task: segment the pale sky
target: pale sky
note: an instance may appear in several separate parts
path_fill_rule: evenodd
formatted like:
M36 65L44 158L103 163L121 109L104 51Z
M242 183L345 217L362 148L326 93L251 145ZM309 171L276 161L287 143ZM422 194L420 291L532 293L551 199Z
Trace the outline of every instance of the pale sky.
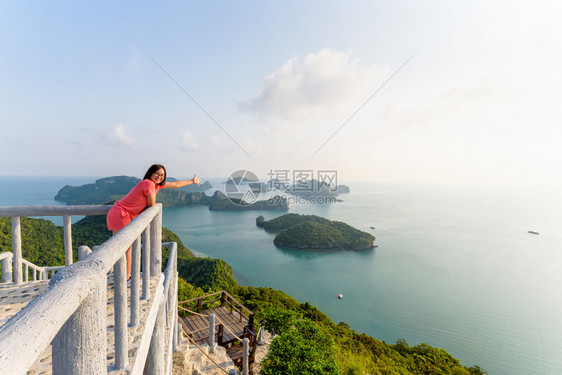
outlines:
M562 5L556 1L413 1L200 1L124 2L0 1L0 175L78 175L93 176L132 175L141 177L151 163L163 163L172 177L191 177L195 172L204 177L224 177L237 170L248 169L264 177L269 170L337 170L339 181L353 180L442 183L562 184Z

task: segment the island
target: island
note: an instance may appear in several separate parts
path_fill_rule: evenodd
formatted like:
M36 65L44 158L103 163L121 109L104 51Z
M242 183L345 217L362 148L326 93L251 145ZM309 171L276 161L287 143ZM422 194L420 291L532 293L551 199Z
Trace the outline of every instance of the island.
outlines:
M335 188L335 193L340 194L346 194L350 193L350 189L349 186L345 185L337 185L336 190Z
M267 222L263 216L259 216L256 220L256 225L270 231L282 231L275 236L273 243L277 246L283 248L302 249L328 249L351 250L364 250L376 247L374 244L375 237L368 233L359 230L345 223L337 221L333 221L314 215L287 214L268 221Z
M209 182L204 182L201 187L190 185L176 189L161 189L157 195L157 203L161 203L165 207L171 207L197 205L203 205L208 206L210 210L288 210L288 203L285 198L276 196L269 200L257 201L252 204L230 198L218 190L211 195L207 195L204 191L213 187ZM55 200L65 202L69 204L112 204L126 195L141 180L135 177L125 176L115 176L99 179L92 183L79 186L66 185L56 193ZM175 181L174 178L169 177L168 181ZM193 191L198 189L202 191Z
M252 203L248 203L241 200L237 200L230 198L218 200L210 204L209 207L210 210L284 210L288 210L289 206L286 198L281 196L276 195L272 198L267 200L262 200L256 201ZM219 193L218 191L215 193Z
M297 181L293 186L288 188L286 192L295 196L302 197L308 200L313 202L322 204L327 203L332 203L336 202L337 192L333 191L330 185L325 182L320 181L313 179L309 181Z
M99 179L92 183L76 186L67 185L58 191L54 199L58 201L66 202L68 204L105 204L114 202L120 199L139 183L140 179L136 177L126 176L114 176ZM192 193L197 192L201 193L212 188L212 185L207 181L200 186L194 185L190 185L173 190L178 197L182 193ZM172 177L168 177L167 181L178 181Z

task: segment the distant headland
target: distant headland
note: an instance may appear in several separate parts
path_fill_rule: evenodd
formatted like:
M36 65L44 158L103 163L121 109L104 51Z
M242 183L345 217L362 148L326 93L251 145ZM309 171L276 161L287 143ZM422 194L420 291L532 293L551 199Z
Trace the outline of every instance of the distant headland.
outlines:
M211 197L204 192L213 189L212 185L207 181L200 186L192 185L176 189L162 189L157 195L157 202L162 203L164 207L170 207L196 205L203 205L208 206L210 210L288 210L287 200L281 197L276 197L267 201L258 201L251 203L229 199L226 195L219 191L215 191ZM56 193L55 200L71 204L112 204L126 195L141 180L135 177L125 176L114 176L99 179L92 183L79 186L66 185ZM169 177L168 181L175 181L174 178Z

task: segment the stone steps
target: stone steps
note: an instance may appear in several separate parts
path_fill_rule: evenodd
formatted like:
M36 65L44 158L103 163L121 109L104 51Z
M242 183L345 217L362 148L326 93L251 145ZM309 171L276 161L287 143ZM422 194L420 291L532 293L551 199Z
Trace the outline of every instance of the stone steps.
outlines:
M209 353L209 344L199 344L201 350L194 345L188 345L184 342L181 352L174 354L174 362L173 375L225 375L229 374L231 370L235 370L238 375L238 370L230 358L226 353L226 349L219 346L215 348L214 353ZM226 371L222 370L209 359L206 355L208 355Z

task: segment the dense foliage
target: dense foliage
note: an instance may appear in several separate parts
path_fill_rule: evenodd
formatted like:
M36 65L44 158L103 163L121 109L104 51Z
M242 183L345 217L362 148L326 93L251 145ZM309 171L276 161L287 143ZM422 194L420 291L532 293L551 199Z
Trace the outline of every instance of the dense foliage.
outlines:
M477 366L469 367L463 367L458 360L453 357L444 350L432 347L424 343L411 347L403 340L398 340L397 345L391 345L364 334L360 334L354 331L345 323L341 322L337 325L317 308L308 303L301 303L281 291L262 287L258 288L239 286L232 289L231 293L236 296L239 300L256 313L261 325L273 332L283 332L300 320L308 321L317 325L319 330L330 336L334 342L335 354L335 362L339 370L344 374L368 375L373 374L423 374L482 375L487 373ZM285 338L280 348L286 348L286 342L305 341L298 344L302 349L307 347L306 339L291 334L290 340ZM285 351L279 351L275 356L286 360ZM301 374L308 372L295 372Z
M277 246L293 248L306 248L327 249L332 248L346 250L361 250L373 247L373 242L376 238L368 233L360 231L342 222L332 222L324 224L313 222L304 222L293 226L286 230L276 235L273 242Z
M65 260L64 249L64 237L62 228L54 225L51 221L22 217L20 220L21 229L22 257L40 266L48 266L63 265ZM13 252L12 242L11 218L0 218L0 252Z
M195 258L173 232L163 229L163 242L174 241L178 243L178 270L180 274L178 296L180 302L225 288L247 307L257 314L258 322L267 329L278 334L263 365L262 374L425 374L481 375L487 373L477 366L467 368L443 349L434 348L424 343L411 347L402 339L392 346L367 335L355 332L345 323L336 324L316 307L308 303L301 303L281 291L262 287L258 288L241 286L234 280L231 267L222 260L207 258ZM63 230L46 220L21 218L23 257L39 265L59 265L64 263ZM112 234L105 228L105 216L87 217L72 226L74 248L84 244L92 247L102 243ZM12 251L10 218L0 218L0 251ZM167 252L162 263L166 264Z
M420 344L411 348L404 340L399 340L396 345L391 345L364 334L360 334L354 331L345 323L341 322L336 324L316 307L307 302L301 303L281 291L263 287L259 288L239 286L229 291L246 306L255 312L260 322L265 328L274 332L283 332L297 320L303 320L312 322L317 325L321 331L331 336L334 342L335 351L335 361L339 369L345 374L448 374L481 375L487 373L477 366L471 367L463 367L457 359L453 357L444 350L432 347L426 344ZM278 355L283 357L283 352Z
M256 219L256 225L267 230L284 230L275 237L274 242L275 246L303 249L325 249L360 250L371 248L375 239L372 235L354 228L342 222L333 221L314 215L287 214L268 221L261 216Z
M181 262L178 261L178 274L187 282L208 292L213 292L223 290L227 290L238 284L233 277L232 268L223 260L210 258L192 258Z
M115 176L96 180L95 183L87 184L80 186L74 186L66 185L60 190L55 197L55 200L66 202L69 204L103 204L107 203L110 196L124 196L141 180L135 177L123 176Z
M270 220L265 220L262 216L258 217L256 222L257 226L262 227L267 230L276 231L284 230L289 228L294 225L305 222L309 222L326 223L330 222L330 220L314 215L306 215L290 213Z
M267 375L275 375L279 374L296 375L300 374L315 375L338 375L342 373L336 363L335 358L336 349L334 344L333 337L322 329L320 325L308 320L299 319L294 321L292 324L279 333L275 340L271 343L268 354L261 364L262 368L260 374Z

